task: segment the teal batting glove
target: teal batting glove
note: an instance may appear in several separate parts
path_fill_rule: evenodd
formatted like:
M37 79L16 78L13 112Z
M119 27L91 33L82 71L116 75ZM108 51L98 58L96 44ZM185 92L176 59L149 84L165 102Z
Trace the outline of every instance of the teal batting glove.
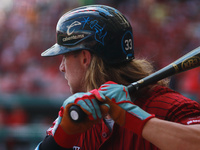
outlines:
M53 136L57 144L65 148L71 148L77 141L80 134L84 132L94 125L96 123L102 118L102 114L107 114L110 105L106 104L99 105L98 101L104 101L102 100L106 98L96 89L86 93L77 93L71 96L67 99L64 102L61 108L60 107L59 115L57 119L54 123L54 126L48 130L48 134ZM84 111L87 116L82 122L75 122L70 118L69 114L69 110L71 106L76 105L78 106Z
M110 108L109 113L115 122L124 127L134 132L139 135L141 135L143 128L146 122L153 117L155 117L155 116L150 114L143 110L132 102L127 88L126 86L117 84L111 81L104 83L98 90L106 97L106 103L109 104Z

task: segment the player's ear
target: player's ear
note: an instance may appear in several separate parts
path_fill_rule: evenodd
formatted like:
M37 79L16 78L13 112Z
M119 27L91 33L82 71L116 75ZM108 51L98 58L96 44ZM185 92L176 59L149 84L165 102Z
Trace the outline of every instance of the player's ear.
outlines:
M90 65L92 56L91 57L91 53L87 50L83 50L81 51L82 59L82 64L87 67Z

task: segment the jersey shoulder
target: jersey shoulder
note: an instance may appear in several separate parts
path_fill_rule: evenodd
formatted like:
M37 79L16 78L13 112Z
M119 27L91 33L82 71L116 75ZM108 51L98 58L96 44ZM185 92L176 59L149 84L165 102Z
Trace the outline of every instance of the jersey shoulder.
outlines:
M150 93L148 98L146 99L142 99L143 103L141 105L144 110L150 113L155 114L158 118L172 121L176 122L180 122L186 118L197 117L195 116L200 116L200 104L196 102L167 87L159 86L155 86Z

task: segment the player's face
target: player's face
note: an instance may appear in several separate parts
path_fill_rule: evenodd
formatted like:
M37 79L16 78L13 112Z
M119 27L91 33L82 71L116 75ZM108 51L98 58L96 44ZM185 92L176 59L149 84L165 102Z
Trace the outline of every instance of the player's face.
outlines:
M66 53L68 54L63 55L63 57L59 68L62 73L63 71L65 79L68 81L68 85L70 86L70 90L72 94L79 92L85 92L84 85L84 79L86 70L84 66L82 64L81 57L82 55L78 53L79 54L70 53Z

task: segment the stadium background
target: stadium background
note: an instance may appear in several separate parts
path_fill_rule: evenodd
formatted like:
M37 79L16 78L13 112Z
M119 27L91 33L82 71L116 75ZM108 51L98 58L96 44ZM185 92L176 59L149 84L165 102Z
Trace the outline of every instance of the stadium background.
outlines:
M63 13L73 8L87 4L105 4L116 8L126 15L133 27L135 53L136 57L143 57L153 62L157 70L167 65L181 56L200 45L200 0L1 0L0 11L0 150L24 150L33 149L45 137L45 132L57 116L57 113L63 101L70 95L68 87L62 73L59 72L58 67L61 60L59 56L52 58L44 58L40 56L41 52L53 45L55 42L55 27L58 20ZM191 98L199 102L200 98L200 67L172 77L170 87Z

